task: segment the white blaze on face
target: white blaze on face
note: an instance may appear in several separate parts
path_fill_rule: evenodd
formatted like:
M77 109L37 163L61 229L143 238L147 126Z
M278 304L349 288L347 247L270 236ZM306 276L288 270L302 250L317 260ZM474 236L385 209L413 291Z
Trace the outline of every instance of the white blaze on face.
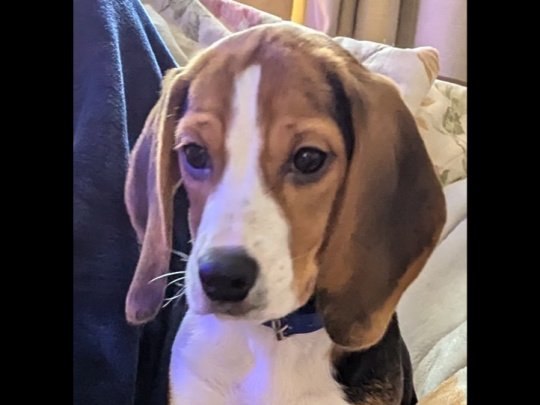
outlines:
M221 247L242 247L259 263L259 277L245 301L256 307L245 318L263 321L284 316L297 307L297 298L292 289L293 268L289 246L289 225L281 209L270 193L266 191L261 168L260 156L263 143L261 129L258 124L258 94L261 75L261 65L252 65L237 75L235 82L230 124L229 122L225 141L227 161L221 180L215 191L208 197L187 268L187 298L190 306L195 312L204 311L207 299L201 287L198 272L197 260L210 249Z

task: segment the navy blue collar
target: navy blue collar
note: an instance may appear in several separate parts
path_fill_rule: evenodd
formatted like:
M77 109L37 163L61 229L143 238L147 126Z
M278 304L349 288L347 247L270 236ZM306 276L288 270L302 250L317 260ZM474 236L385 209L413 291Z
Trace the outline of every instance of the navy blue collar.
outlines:
M263 324L264 326L271 327L275 332L277 340L282 340L289 336L297 334L304 334L313 332L323 328L323 322L316 310L314 297L312 297L305 305L285 317L269 321Z

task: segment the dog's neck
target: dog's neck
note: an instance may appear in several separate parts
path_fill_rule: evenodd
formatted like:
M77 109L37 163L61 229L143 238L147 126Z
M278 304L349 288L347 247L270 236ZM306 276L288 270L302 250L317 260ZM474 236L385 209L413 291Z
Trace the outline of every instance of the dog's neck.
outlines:
M171 390L172 404L206 405L210 403L218 405L245 405L249 404L268 405L280 404L287 405L324 405L328 404L345 405L342 389L333 377L329 359L332 343L324 328L310 333L294 334L279 342L271 328L251 322L221 320L212 315L197 315L188 311L176 337L172 352L171 367Z
M315 299L313 295L305 305L288 315L284 317L266 322L263 325L273 328L277 340L280 341L292 335L311 333L323 328L323 324L322 319L316 310Z

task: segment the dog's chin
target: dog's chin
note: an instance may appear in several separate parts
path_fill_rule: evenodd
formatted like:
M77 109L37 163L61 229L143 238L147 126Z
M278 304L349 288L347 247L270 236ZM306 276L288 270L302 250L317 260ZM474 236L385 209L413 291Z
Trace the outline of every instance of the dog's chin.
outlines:
M246 301L236 303L218 302L214 302L207 300L203 305L191 306L190 309L195 313L199 315L207 315L211 314L222 320L233 321L233 320L242 321L250 321L262 323L268 320L264 314L266 312L264 307L259 306L255 306Z
M264 323L276 319L284 317L299 308L299 306L288 308L273 308L267 305L255 305L246 300L241 302L234 303L224 302L213 302L207 299L199 300L199 305L190 306L190 310L199 315L213 315L222 320L231 321L247 321L259 323Z

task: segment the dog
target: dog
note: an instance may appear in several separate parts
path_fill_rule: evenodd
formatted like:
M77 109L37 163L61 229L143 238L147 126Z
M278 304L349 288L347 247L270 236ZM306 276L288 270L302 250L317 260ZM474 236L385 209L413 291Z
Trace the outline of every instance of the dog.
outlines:
M162 305L172 245L173 197L181 184L189 199L188 221L193 242L185 272L185 291L188 308L175 337L170 360L170 405L408 405L417 403L408 351L401 336L395 309L401 295L418 275L436 245L447 216L442 189L413 118L393 82L364 68L355 58L326 35L288 22L255 27L221 40L197 56L185 67L166 72L159 98L130 157L125 196L127 210L142 247L139 260L126 300L126 318L131 324L140 325L154 318Z

